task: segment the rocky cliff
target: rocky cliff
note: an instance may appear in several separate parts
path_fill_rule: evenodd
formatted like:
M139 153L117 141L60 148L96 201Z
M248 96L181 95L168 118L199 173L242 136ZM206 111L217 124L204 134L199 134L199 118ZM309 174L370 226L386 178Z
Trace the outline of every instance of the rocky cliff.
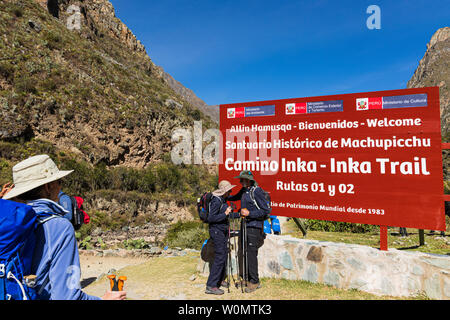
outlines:
M439 86L440 92L441 133L443 142L450 142L450 27L445 27L437 30L431 38L430 42L427 45L427 49L414 74L407 84L408 88L431 86ZM450 189L450 152L446 149L443 153L443 167L445 192L448 193Z
M450 125L450 27L445 27L436 31L427 45L427 49L414 74L407 84L408 88L431 86L440 86L441 128L442 134L444 141L450 142L450 135L449 131Z
M102 162L109 166L120 165L142 168L154 161L158 161L171 150L171 134L175 128L192 126L194 120L203 120L203 128L217 125L178 91L173 90L166 80L167 75L151 61L144 47L124 24L116 17L112 4L106 0L37 0L33 1L19 0L5 0L0 3L0 29L2 36L0 49L0 140L15 141L20 138L27 141L34 137L51 142L61 149L76 154L81 158L94 164Z

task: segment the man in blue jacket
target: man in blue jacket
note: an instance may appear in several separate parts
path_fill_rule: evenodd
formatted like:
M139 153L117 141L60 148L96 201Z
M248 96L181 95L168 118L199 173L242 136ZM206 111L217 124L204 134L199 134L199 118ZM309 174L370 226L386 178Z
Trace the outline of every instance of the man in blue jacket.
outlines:
M212 193L212 198L209 204L209 209L208 220L210 237L213 241L215 254L214 259L207 282L205 293L220 295L224 293L220 286L228 287L230 284L225 281L226 273L228 248L227 250L229 219L229 215L231 214L233 218L239 218L239 213L232 213L232 208L226 204L226 199L230 194L232 189L236 185L231 185L229 181L224 180L219 183L219 188Z
M69 214L62 206L57 203L58 195L61 189L60 179L61 179L74 171L60 171L52 160L46 155L38 155L24 160L13 167L14 188L5 195L3 199L12 199L26 203L33 208L39 219L40 223L36 229L36 244L31 267L32 274L36 275L36 291L39 299L44 300L100 300L101 298L87 294L82 291L80 283L81 272L77 244L74 229L70 221L62 216ZM108 291L101 299L110 300L122 300L126 298L126 292L115 292Z
M264 228L264 221L271 211L267 203L264 192L257 184L251 171L242 171L239 176L234 177L239 179L242 186L241 190L235 195L227 198L228 201L241 201L241 208L240 213L246 220L246 232L247 236L245 240L246 248L242 248L242 241L238 241L240 245L239 250L239 267L240 277L244 276L242 258L246 251L248 270L248 282L245 291L249 293L261 287L258 272L258 249L263 245L265 237ZM240 238L242 239L242 226L241 228Z

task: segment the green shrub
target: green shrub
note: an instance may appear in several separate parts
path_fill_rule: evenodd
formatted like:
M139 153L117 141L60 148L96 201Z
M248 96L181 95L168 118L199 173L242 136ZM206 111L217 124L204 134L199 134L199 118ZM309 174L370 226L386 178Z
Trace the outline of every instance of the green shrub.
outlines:
M44 36L45 43L46 47L50 49L50 50L59 49L61 48L63 44L63 40L61 36L51 31L48 31Z
M96 247L97 246L101 247L99 248L103 250L104 250L108 247L107 246L101 237L97 237Z
M151 244L146 241L143 239L131 239L129 240L124 240L122 243L123 247L128 250L137 249L143 249L150 248Z
M202 245L205 240L209 238L209 232L206 224L201 222L193 221L188 222L178 222L174 224L170 227L164 240L164 243L171 247L189 248L194 249L200 250Z
M23 9L19 7L15 6L14 6L12 10L13 10L13 14L17 17L19 18L23 16Z
M23 93L27 94L28 93L37 94L37 90L35 86L35 80L29 77L22 77L24 78L15 79L15 82L16 88L19 93Z
M338 222L319 220L313 220L309 219L304 223L308 230L316 231L339 232L365 233L370 232L375 232L379 230L379 227L374 225L360 224L354 223Z
M46 91L52 91L56 90L58 86L54 79L50 78L43 80L40 85L41 85L41 88Z
M91 226L91 230L98 227L103 230L107 231L112 230L118 230L124 227L129 225L131 220L130 214L123 214L116 212L112 212L96 211L93 213L89 213L91 220L90 224Z
M175 165L161 164L156 167L157 184L156 187L157 191L168 190L178 190L177 186L179 185L180 179L180 174L177 167Z
M90 236L86 236L82 241L80 241L79 247L80 249L84 249L88 250L93 249L93 245L91 243L92 238Z
M138 191L143 192L155 192L156 188L156 178L155 174L150 170L152 169L145 169L140 179Z
M14 66L9 63L5 62L1 62L3 63L0 63L0 76L1 76L7 80L9 83L14 77L14 73L15 71Z

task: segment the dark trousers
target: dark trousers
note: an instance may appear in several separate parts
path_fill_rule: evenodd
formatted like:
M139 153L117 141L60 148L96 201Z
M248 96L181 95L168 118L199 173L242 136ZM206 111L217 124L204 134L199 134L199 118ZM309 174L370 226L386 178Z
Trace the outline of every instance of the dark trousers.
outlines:
M215 227L209 229L210 236L214 243L215 256L212 265L210 263L210 273L206 285L209 287L220 287L221 283L226 277L227 254L228 229L223 230Z
M265 235L262 231L262 229L247 227L247 238L245 242L245 250L243 250L244 247L242 242L242 230L240 231L239 238L238 254L239 264L239 273L240 277L244 278L244 260L247 260L247 270L245 270L247 274L247 280L254 284L259 283L258 264L258 249L264 244Z
M408 236L408 235L407 231L405 227L400 227L399 230L400 235L403 236Z

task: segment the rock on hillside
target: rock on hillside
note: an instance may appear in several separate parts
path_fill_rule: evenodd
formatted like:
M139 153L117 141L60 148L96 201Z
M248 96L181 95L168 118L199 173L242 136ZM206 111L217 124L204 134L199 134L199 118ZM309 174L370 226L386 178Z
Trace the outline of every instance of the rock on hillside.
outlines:
M121 41L132 51L146 56L145 48L141 43L134 35L125 24L124 24L116 17L114 7L109 1L105 0L74 1L70 0L34 0L38 3L52 15L56 18L62 21L67 21L67 18L74 15L78 10L70 10L69 7L74 5L80 8L80 14L82 15L83 25L87 27L94 32L95 35L102 37L101 33L106 33L111 37Z
M202 100L196 96L194 92L190 89L185 87L178 81L174 79L171 75L167 73L160 67L161 72L162 76L167 84L178 94L181 96L194 106L196 107L205 114L209 116L211 119L217 123L219 123L220 114L218 105L208 105Z
M217 126L189 101L170 87L165 80L161 69L152 62L143 46L132 33L115 15L113 5L107 0L78 1L74 0L5 0L0 2L0 113L0 140L18 141L18 138L28 140L34 137L51 142L59 149L78 154L81 158L94 164L103 162L107 165L122 165L140 168L145 167L150 162L158 161L172 148L171 135L175 128L192 126L194 120L203 120L204 129ZM75 15L79 18L81 29L68 28L67 21ZM80 14L72 10L71 5L78 6Z
M427 45L427 49L424 56L421 60L414 74L407 84L408 88L431 86L440 86L441 127L443 139L448 142L450 139L449 127L450 129L450 27L445 27L436 31Z

